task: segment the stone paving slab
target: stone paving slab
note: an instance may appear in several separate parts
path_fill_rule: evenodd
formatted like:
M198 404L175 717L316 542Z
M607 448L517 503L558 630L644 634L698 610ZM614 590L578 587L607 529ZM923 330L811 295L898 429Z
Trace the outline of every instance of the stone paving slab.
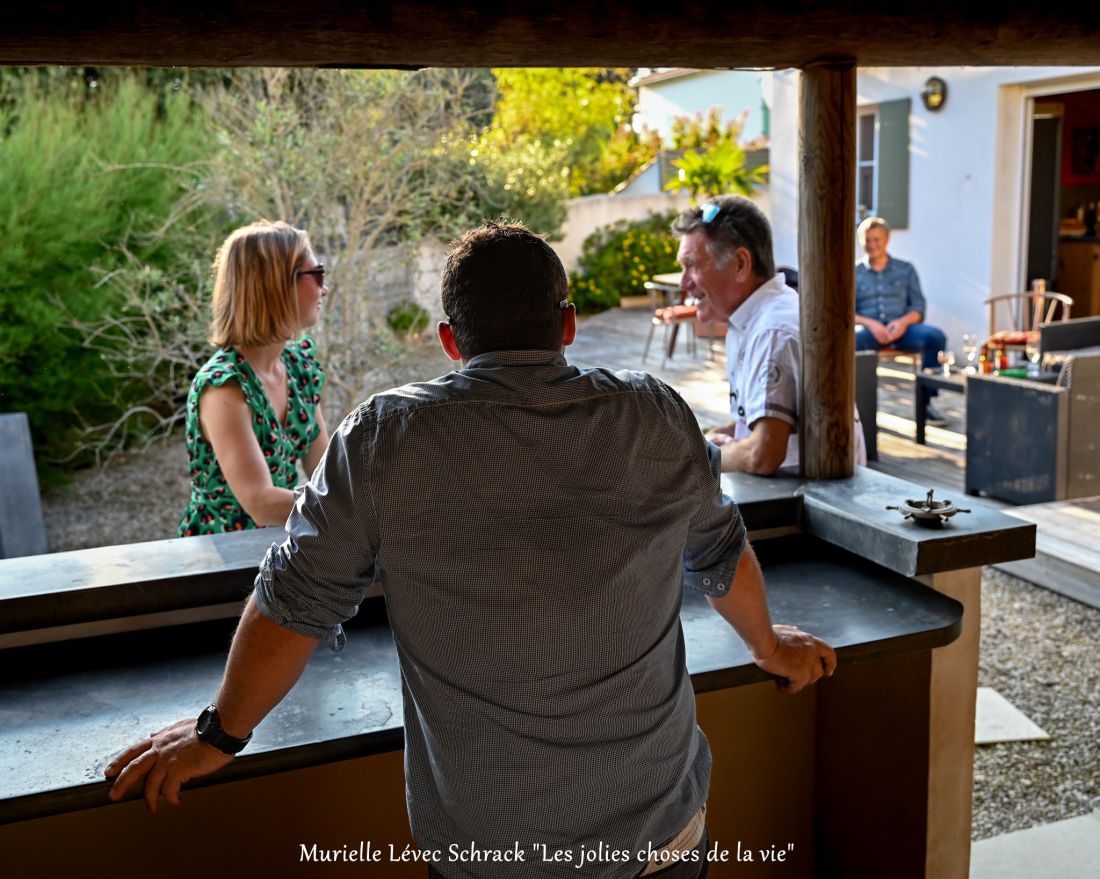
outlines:
M1096 879L1100 874L1100 809L1088 815L1031 828L981 840L972 844L971 854L970 879Z
M1050 740L1051 736L996 690L990 687L979 687L977 693L975 743L979 745L1013 741Z

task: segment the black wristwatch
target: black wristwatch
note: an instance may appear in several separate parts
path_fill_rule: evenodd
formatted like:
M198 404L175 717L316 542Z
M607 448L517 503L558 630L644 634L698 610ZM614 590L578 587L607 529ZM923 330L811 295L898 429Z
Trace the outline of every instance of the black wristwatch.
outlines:
M198 739L210 745L228 755L234 755L243 750L252 738L252 733L242 739L231 736L223 730L216 706L212 704L201 712L196 723L196 734Z

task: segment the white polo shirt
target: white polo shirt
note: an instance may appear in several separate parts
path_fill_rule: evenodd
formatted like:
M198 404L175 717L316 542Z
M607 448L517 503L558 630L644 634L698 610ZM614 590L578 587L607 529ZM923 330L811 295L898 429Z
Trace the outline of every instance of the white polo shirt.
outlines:
M799 311L798 294L786 285L783 274L778 274L755 290L730 317L726 340L731 418L735 425L734 439L746 439L751 433L751 426L762 417L772 417L786 422L791 428L784 466L797 465L799 460L798 409L800 396Z
M735 425L734 439L745 439L750 435L752 425L762 417L776 418L787 423L791 429L783 466L797 466L799 462L799 418L800 386L799 295L785 284L785 277L780 273L757 288L730 317L726 340L731 418ZM856 413L855 463L866 464L866 451L863 433Z

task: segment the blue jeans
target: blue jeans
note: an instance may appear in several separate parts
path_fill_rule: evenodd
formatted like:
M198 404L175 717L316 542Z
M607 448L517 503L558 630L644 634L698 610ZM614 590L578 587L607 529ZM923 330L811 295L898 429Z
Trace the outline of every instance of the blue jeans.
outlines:
M922 368L930 369L938 366L938 352L946 349L946 336L939 328L923 323L910 324L902 336L891 344L899 351L922 354ZM871 350L876 351L888 346L880 345L869 330L857 324L856 329L856 351ZM925 389L926 399L938 394L936 389Z

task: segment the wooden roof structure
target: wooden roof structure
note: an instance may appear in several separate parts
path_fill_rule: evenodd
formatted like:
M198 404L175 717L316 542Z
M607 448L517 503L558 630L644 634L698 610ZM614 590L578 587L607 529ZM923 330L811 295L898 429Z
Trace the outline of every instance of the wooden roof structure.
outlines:
M52 64L222 67L259 65L337 67L497 66L802 67L822 61L853 61L862 66L997 65L1086 65L1100 62L1100 6L1077 1L961 3L956 0L894 0L888 3L799 0L728 0L724 2L629 0L454 0L399 0L395 2L351 2L347 0L141 0L103 3L0 0L0 65Z

